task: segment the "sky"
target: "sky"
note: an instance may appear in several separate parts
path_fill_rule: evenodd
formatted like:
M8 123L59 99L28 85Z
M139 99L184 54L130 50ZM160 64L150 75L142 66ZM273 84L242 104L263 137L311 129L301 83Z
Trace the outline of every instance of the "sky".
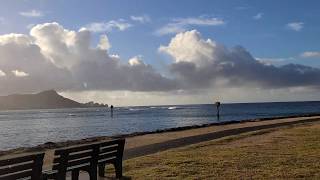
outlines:
M218 100L224 102L256 102L320 100L320 44L319 40L320 24L320 2L316 0L289 0L273 1L261 0L257 1L241 0L201 0L197 1L185 0L164 0L160 1L136 0L125 1L109 0L2 0L0 8L0 95L19 93L34 93L53 88L63 95L81 102L94 101L119 106L136 105L191 104L213 103Z

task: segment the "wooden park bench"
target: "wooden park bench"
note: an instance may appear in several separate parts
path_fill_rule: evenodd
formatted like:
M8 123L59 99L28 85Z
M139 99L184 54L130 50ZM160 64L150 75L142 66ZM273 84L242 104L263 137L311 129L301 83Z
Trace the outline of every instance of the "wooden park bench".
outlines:
M8 159L0 160L0 180L12 180L23 179L40 180L41 178L42 167L43 163L44 153L40 153L40 154L27 155Z
M62 180L66 179L66 173L71 172L72 179L75 180L79 178L79 172L84 171L88 172L91 180L97 180L97 170L99 167L99 176L104 176L106 164L113 164L115 168L116 172L116 177L118 178L122 177L122 161L125 139L119 139L105 142L79 146L56 150L55 152L52 170L47 171L43 171L43 179L53 179Z

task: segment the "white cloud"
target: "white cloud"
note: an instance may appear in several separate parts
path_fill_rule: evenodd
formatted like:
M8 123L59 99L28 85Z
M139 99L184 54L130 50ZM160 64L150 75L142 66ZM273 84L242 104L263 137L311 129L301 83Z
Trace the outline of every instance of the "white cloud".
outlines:
M106 22L97 22L91 23L85 26L84 28L90 31L95 32L110 32L116 29L120 31L124 31L133 26L133 25L129 23L122 19L118 19L120 20L113 20Z
M269 65L270 66L272 65L277 66L281 66L292 62L292 60L296 60L296 58L294 57L274 58L265 57L261 58L259 57L255 57L256 60L265 65Z
M301 31L304 26L304 23L302 22L290 22L292 23L288 23L286 26L290 29L296 31Z
M5 72L6 76L0 79L0 94L22 93L39 91L47 89L55 89L60 91L79 92L93 91L98 92L112 91L121 92L130 92L129 98L115 99L114 101L133 98L137 100L139 94L151 98L157 96L157 100L161 102L161 97L171 97L167 95L178 94L175 100L179 100L180 94L184 94L186 98L195 96L196 92L215 91L222 87L227 88L241 88L280 89L302 87L307 88L312 87L318 89L320 85L320 69L294 64L276 67L272 65L266 65L251 56L247 50L240 46L228 48L212 39L202 38L201 33L195 30L177 34L169 43L159 47L159 51L172 57L173 61L165 67L168 73L164 75L153 67L143 61L142 56L136 56L130 59L120 59L120 55L110 55L107 50L111 46L106 36L102 35L99 43L93 45L92 32L84 29L78 31L67 29L57 23L46 23L36 25L31 29L29 34L12 34L0 35L0 63L1 71ZM154 93L158 93L161 95L149 96ZM145 99L138 102L148 102Z
M1 70L0 71L0 77L2 77L6 76L6 73Z
M320 58L320 52L314 51L305 51L307 52L303 52L301 55L301 57L306 58L316 58L314 57Z
M118 55L109 55L107 50L111 46L107 40L106 36L102 35L98 44L94 48L91 44L92 40L91 32L83 29L79 31L75 31L66 29L58 23L45 23L34 26L30 31L30 35L16 34L0 35L0 65L2 72L12 72L12 74L7 74L7 78L0 78L0 94L35 92L48 89L67 90L75 91L92 90L118 90L141 91L163 91L175 89L176 83L171 79L165 77L159 73L151 66L146 64L138 57L132 59L124 64Z
M187 28L195 26L219 26L225 24L224 20L223 20L219 18L213 18L195 17L192 17L188 18L178 18L172 19L172 21L159 29L155 32L155 34L160 35L170 34L182 32L187 30Z
M191 30L193 31L188 31L184 33L180 33L175 36L171 41L168 46L160 46L158 51L166 53L174 57L175 62L179 63L180 62L189 62L194 63L198 66L206 66L209 62L210 61L215 60L215 57L213 57L214 51L214 47L220 48L216 43L209 39L205 40L201 39L201 36L199 32L195 30Z
M140 55L136 56L135 56L129 59L128 63L132 66L134 66L145 65L145 64L142 59L142 56Z
M179 26L173 23L170 23L162 27L156 31L155 30L155 34L160 36L163 35L170 34L174 34L185 31L186 30L185 27Z
M100 38L99 45L98 43L98 48L100 48L102 50L109 50L111 47L111 45L107 36L105 35L101 35Z
M10 34L0 35L0 45L4 45L12 43L14 43L18 45L27 45L31 44L31 40L29 36L22 34L16 34L12 33Z
M12 73L17 77L24 77L29 76L29 74L25 72L17 70L12 70Z
M252 56L247 50L240 46L235 47L230 49L210 39L203 39L198 31L193 30L177 34L170 42L167 46L160 46L159 51L171 56L174 61L170 66L171 72L176 75L183 89L202 88L208 88L213 86L242 87L246 86L250 87L277 88L301 86L318 87L320 86L320 69L296 64L286 64L282 66L274 66L271 64L267 64L252 57Z
M33 10L22 12L18 13L22 16L29 17L40 17L44 16L43 12L42 12L38 10L33 9Z
M253 19L257 20L261 19L264 14L263 13L260 13L256 14L254 17L253 15Z
M150 17L146 15L138 16L132 16L134 15L130 16L131 20L140 22L141 23L146 23L151 22L151 18Z

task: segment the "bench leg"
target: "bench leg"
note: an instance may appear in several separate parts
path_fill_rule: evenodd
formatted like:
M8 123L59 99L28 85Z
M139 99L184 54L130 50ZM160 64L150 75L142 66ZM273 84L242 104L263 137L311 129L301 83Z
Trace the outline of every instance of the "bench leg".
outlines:
M114 163L114 165L116 173L116 178L122 178L122 161Z
M98 168L99 172L99 176L101 177L105 177L105 164L99 164Z
M56 175L56 179L62 180L66 180L66 172L61 172Z
M90 180L97 180L97 168L96 167L91 169L90 170L89 172Z
M79 170L73 170L72 173L72 180L78 180L79 178Z
M48 180L48 176L46 175L42 175L41 178L41 180Z

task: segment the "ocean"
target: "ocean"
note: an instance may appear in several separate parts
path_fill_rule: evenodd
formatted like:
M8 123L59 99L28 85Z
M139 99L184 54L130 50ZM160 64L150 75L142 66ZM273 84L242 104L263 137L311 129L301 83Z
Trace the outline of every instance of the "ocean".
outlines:
M220 119L218 120L216 116L216 106L212 104L195 105L155 106L119 107L115 107L113 119L110 116L110 110L107 108L87 108L65 109L18 110L0 111L0 150L7 150L20 147L29 147L49 142L57 142L71 140L77 140L85 138L100 136L107 136L140 132L160 130L171 128L205 124L210 123L218 123L230 121L240 121L252 119L267 118L283 116L290 116L308 114L316 114L320 113L320 102L281 102L277 103L249 103L221 104Z

